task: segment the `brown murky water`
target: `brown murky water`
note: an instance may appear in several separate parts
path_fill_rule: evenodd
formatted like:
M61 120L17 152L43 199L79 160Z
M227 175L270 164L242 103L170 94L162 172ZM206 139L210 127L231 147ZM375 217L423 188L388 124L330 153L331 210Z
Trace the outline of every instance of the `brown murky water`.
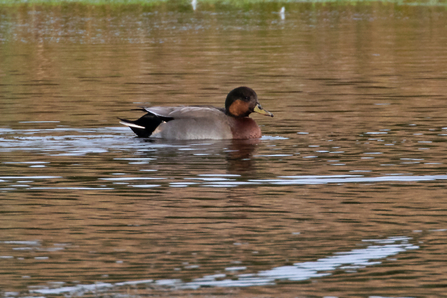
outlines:
M157 6L94 7L77 5L0 7L0 289L3 297L50 297L54 296L107 297L201 296L268 297L404 297L440 297L446 293L447 209L447 119L447 12L444 6L419 6L370 3L365 5L287 4L284 20L279 13L282 4L270 3L240 7L198 4L196 11L186 5L165 4ZM135 138L129 129L118 125L117 117L136 118L141 114L130 109L143 105L182 104L210 104L222 107L227 91L244 84L256 90L263 106L275 114L275 118L253 116L263 129L264 137L256 142L225 141L153 142Z

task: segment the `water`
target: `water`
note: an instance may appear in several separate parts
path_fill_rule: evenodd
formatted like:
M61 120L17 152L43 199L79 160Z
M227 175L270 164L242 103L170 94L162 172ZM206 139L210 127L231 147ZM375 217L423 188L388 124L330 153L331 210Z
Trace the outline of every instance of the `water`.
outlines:
M80 5L0 7L0 228L0 289L3 297L191 296L272 297L400 297L443 296L446 284L447 181L445 98L447 93L446 48L447 13L444 6L420 6L373 3L353 5L287 3L283 17L280 3L265 3L241 7L197 3L195 12L189 5L169 3L148 7L84 6ZM183 104L210 104L222 107L227 91L244 84L256 90L263 106L275 114L275 118L253 116L263 130L263 138L253 141L203 141L181 142L151 141L136 138L128 128L119 126L117 117L138 118L142 113L130 110L143 105Z

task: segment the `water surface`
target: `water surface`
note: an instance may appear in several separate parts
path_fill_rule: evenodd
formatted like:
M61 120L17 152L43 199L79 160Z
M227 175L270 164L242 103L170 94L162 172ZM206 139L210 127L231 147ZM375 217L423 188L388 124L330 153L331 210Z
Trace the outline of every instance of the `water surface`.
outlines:
M445 149L447 138L445 95L447 91L447 14L444 6L419 6L372 2L365 4L286 4L284 19L279 12L283 4L271 3L231 6L198 3L195 12L190 5L170 3L153 6L91 6L71 4L56 6L25 5L0 8L0 276L1 294L6 297L105 296L297 297L438 297L444 294L446 282L447 180ZM240 85L250 86L257 92L263 106L276 115L272 118L254 115L265 136L255 141L207 141L173 142L137 139L128 128L119 126L117 117L136 118L142 114L131 109L144 105L181 104L207 104L222 106L227 92Z

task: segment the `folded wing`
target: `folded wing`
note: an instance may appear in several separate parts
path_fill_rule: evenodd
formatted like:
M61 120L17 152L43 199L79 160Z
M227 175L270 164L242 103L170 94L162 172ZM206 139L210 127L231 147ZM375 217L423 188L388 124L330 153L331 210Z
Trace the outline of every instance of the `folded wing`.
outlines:
M221 109L209 106L191 106L169 107L145 107L140 109L148 113L134 121L124 119L120 119L120 123L131 128L139 137L150 137L154 131L163 123L169 122L176 119L201 119L205 118L212 119L221 118L225 115L223 109Z

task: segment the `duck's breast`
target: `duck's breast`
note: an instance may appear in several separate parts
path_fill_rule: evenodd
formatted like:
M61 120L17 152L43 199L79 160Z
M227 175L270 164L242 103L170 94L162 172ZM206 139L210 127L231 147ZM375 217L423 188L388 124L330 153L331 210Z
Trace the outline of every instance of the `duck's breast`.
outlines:
M233 139L251 139L260 138L262 135L260 127L257 124L253 119L248 117L243 117L245 118L232 118L230 122L231 132L232 130Z

